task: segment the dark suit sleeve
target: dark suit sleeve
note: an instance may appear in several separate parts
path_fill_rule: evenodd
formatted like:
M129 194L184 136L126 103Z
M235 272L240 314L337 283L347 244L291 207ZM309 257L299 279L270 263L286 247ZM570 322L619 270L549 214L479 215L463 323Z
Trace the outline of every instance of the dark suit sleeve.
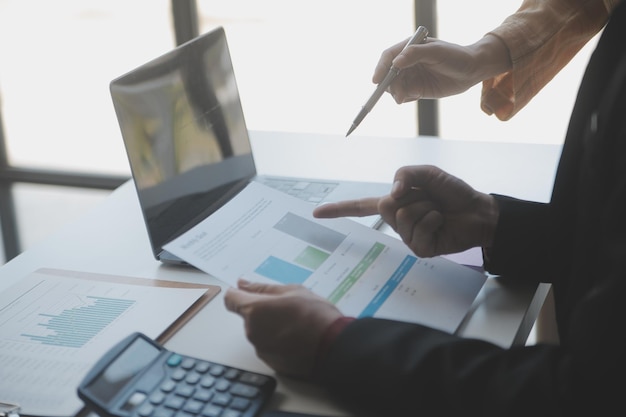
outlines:
M624 299L626 292L626 245L615 245L612 233L606 246L613 249L605 252L596 268L589 271L597 283L593 289L583 290L584 294L571 305L571 318L562 324L567 327L567 338L559 345L544 345L504 348L485 341L460 337L417 324L373 318L357 319L348 324L329 347L325 358L318 368L318 379L336 401L343 404L357 416L544 416L624 415L626 411L623 400L624 387L623 376L626 372L626 333L623 329L626 318ZM498 197L504 208L500 233L511 233L511 238L496 240L494 259L495 270L507 271L517 265L523 269L540 257L544 242L535 225L546 222L546 205ZM615 214L605 216L611 219L621 218L621 222L607 220L614 229L622 230L625 204L614 204ZM587 261L588 254L580 253L580 259ZM536 256L528 256L530 244ZM532 220L524 220L527 214Z
M503 275L530 278L535 277L539 266L546 263L543 257L547 251L545 235L549 229L549 204L532 202L499 195L494 195L499 206L500 214L493 247L485 249L485 270L494 275Z
M508 416L557 416L602 415L602 411L620 403L621 395L615 393L615 388L623 387L623 382L612 383L606 377L606 368L612 369L617 382L623 379L617 375L624 370L624 359L619 350L624 348L624 335L614 334L610 336L613 353L604 352L606 340L582 344L583 348L577 353L558 346L542 345L504 349L484 341L462 338L415 324L369 318L356 320L347 326L334 343L320 370L321 383L336 401L345 406L356 416ZM608 335L595 331L590 334L604 338Z
M356 407L358 415L389 416L457 416L468 415L477 416L500 415L504 416L521 415L538 415L527 403L530 392L520 395L523 391L540 391L534 388L551 382L550 373L534 373L527 370L548 368L556 349L547 348L530 356L522 355L522 351L508 351L487 342L462 338L419 325L379 319L359 319L348 325L332 346L322 371L323 383L337 399L352 407Z
M460 337L417 324L373 318L357 319L348 324L329 347L325 359L319 366L318 378L334 399L343 404L357 416L544 416L624 415L626 409L623 399L625 387L623 376L626 372L626 308L623 303L626 292L626 244L615 245L613 234L609 234L607 242L600 245L612 249L603 252L602 261L588 273L595 275L594 289L583 290L583 294L571 307L571 318L562 324L567 327L567 338L559 345L544 345L504 348L485 341ZM546 206L507 199L504 220L518 239L511 239L509 249L497 248L495 260L525 263L514 251L521 251L523 236L535 241L534 231L526 231L533 225L521 222L516 211L528 204L538 222L544 219ZM622 230L626 198L613 206L614 213L605 217L622 221L609 221L613 229ZM537 237L533 249L541 247L541 237ZM587 259L585 253L580 253L580 259Z

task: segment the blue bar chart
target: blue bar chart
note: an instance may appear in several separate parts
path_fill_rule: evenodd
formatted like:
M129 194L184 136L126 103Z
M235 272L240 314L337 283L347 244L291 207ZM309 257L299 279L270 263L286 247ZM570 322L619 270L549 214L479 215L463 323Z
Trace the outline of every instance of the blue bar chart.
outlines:
M41 331L33 332L25 332L20 335L26 339L46 345L65 347L81 348L95 336L124 313L136 301L101 297L85 296L80 306L62 308L55 312L39 312L38 317L38 322L33 324Z
M25 332L20 335L28 340L46 345L76 348L81 348L95 336L119 317L133 305L135 301L122 299L91 296L86 296L79 302L84 305L62 308L55 313L42 312L38 313L38 322L33 324L39 330L44 330L44 332L38 331Z
M303 244L302 250L297 253L293 258L283 259L274 255L269 256L255 269L255 273L283 284L301 284L336 250L346 237L345 235L289 212L274 225L274 229L283 233L295 239L292 243L298 242Z

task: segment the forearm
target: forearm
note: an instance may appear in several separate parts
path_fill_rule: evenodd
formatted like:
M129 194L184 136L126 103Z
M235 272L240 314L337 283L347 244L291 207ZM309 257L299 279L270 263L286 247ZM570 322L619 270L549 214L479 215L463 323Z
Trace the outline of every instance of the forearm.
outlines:
M492 274L531 278L535 280L541 280L545 269L537 266L544 263L544 256L549 256L549 251L544 247L547 241L543 235L549 230L550 221L548 204L532 202L498 195L494 196L499 208L499 216L492 243L488 245L482 245L486 249L485 269Z
M546 398L535 394L544 387L536 382L550 378L551 366L543 366L550 358L547 351L545 355L537 351L525 359L518 355L515 360L507 360L505 350L488 342L462 338L419 325L376 319L358 319L348 326L333 345L321 372L321 382L337 400L355 410L358 414L387 416L394 415L521 415L532 410ZM519 371L530 366L544 375L534 375Z
M509 120L534 97L580 50L587 42L601 30L608 18L609 12L616 2L599 0L525 0L517 12L505 19L501 25L490 32L491 36L499 38L510 52L511 69L484 79L481 106L486 113L495 115L502 120Z
M499 220L500 212L499 205L495 197L491 195L483 194L481 197L480 207L478 211L478 220L477 222L479 230L478 234L479 238L479 243L475 246L486 247L491 247L493 244Z
M508 71L512 68L512 63L508 49L505 43L498 37L491 34L488 34L473 44L468 46L474 57L475 65L471 74L467 75L477 83L492 78Z

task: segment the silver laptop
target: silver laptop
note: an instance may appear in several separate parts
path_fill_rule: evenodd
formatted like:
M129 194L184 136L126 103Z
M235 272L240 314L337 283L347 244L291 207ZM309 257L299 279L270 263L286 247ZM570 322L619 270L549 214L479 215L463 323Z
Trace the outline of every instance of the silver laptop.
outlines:
M386 194L391 189L389 184L261 176L257 174L224 29L219 27L184 44L112 81L109 86L112 98L155 258L166 263L185 263L162 248L165 244L191 228L222 206L251 181L260 181L270 186L311 202L312 204ZM378 227L380 216L369 216L361 220L371 227Z

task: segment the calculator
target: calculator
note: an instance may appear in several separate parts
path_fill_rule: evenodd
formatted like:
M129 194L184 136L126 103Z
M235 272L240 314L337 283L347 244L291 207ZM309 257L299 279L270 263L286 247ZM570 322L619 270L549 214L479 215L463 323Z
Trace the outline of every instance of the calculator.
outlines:
M258 415L275 391L277 381L273 377L183 355L170 351L140 332L135 332L114 346L94 365L81 382L77 390L79 396L88 407L103 417L252 417Z

